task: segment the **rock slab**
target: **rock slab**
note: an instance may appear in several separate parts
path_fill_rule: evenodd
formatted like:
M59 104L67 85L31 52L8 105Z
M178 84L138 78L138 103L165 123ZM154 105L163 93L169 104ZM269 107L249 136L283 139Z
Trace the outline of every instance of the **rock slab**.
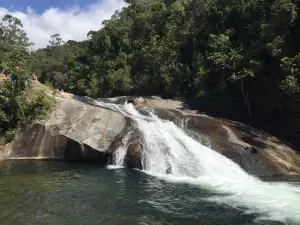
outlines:
M124 167L142 169L143 151L143 135L137 128L132 120L124 115L107 108L100 107L93 104L85 98L60 92L56 98L57 104L55 109L48 119L38 122L27 127L19 136L17 140L0 149L0 159L48 159L92 162L104 165L114 162L114 151L123 144L127 150L124 159ZM163 119L172 121L182 128L190 136L203 144L233 160L249 173L256 176L285 176L300 175L300 154L278 139L263 132L258 131L244 124L228 120L206 116L185 108L181 102L169 100L164 100L158 97L140 98L124 97L102 100L107 102L122 103L129 101L139 107L152 107L158 116ZM128 140L124 143L124 137L130 134Z
M21 133L15 142L7 146L4 152L2 150L2 158L17 159L27 158L36 159L49 159L72 160L107 163L109 159L112 144L125 128L126 124L126 118L122 115L108 109L97 107L86 102L83 97L61 93L56 98L57 103L55 109L48 119L29 126Z

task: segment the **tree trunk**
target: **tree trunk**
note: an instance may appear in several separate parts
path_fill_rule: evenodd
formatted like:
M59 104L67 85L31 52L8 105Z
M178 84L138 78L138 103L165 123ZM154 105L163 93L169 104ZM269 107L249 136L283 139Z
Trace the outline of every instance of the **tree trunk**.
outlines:
M241 87L244 100L245 103L248 109L248 112L249 116L252 116L251 108L247 92L245 94L244 87L243 79L241 79Z

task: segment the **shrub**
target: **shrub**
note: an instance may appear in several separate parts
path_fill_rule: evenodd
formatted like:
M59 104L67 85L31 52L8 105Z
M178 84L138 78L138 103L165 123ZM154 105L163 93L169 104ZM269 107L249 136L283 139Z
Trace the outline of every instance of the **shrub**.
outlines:
M6 80L0 91L0 136L4 137L6 141L10 141L14 138L15 134L24 128L28 124L40 119L43 119L51 109L54 104L54 101L42 91L36 91L30 88L29 79L24 78L25 76L20 73L16 73L13 81Z

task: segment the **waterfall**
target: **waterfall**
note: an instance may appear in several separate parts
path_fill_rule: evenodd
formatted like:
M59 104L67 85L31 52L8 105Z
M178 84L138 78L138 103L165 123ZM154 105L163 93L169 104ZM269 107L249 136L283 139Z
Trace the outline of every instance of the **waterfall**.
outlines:
M121 145L117 148L114 154L114 165L110 165L109 164L108 169L113 169L122 168L123 166L123 165L127 150L127 143L130 137L131 133L132 132L130 132L125 135L125 136L122 140L122 141Z
M222 155L198 142L190 137L180 128L170 121L164 121L159 118L150 110L138 110L132 104L118 105L110 103L97 102L98 105L110 108L132 118L136 123L144 137L144 148L142 164L145 172L159 178L174 182L187 183L200 186L208 189L218 194L205 200L210 201L214 201L223 204L228 204L232 206L247 209L247 213L256 213L260 215L259 219L275 220L285 222L293 221L300 222L300 187L295 185L283 182L264 182L248 174L234 162ZM122 147L117 152L120 156L117 163L121 165L120 160L124 159L125 151Z

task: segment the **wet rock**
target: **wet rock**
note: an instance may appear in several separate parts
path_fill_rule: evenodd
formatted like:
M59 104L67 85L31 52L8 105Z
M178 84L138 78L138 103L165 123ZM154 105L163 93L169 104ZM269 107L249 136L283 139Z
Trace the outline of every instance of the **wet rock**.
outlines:
M127 148L127 152L124 161L124 166L128 168L134 168L143 169L142 162L142 155L143 147L142 143L141 143L143 139L142 134L138 129L134 129L131 133L131 137L129 139L127 143L128 147Z
M139 140L130 144L127 149L127 153L124 160L124 165L128 168L134 168L143 169L142 162L141 164L142 154L142 145Z
M240 165L244 170L253 175L258 176L292 176L300 174L300 155L286 144L277 138L255 129L247 125L232 121L219 118L215 118L189 110L183 110L179 108L180 102L164 100L160 99L156 100L149 99L146 105L154 108L158 116L163 119L172 121L186 131L187 134L204 145L222 154Z

